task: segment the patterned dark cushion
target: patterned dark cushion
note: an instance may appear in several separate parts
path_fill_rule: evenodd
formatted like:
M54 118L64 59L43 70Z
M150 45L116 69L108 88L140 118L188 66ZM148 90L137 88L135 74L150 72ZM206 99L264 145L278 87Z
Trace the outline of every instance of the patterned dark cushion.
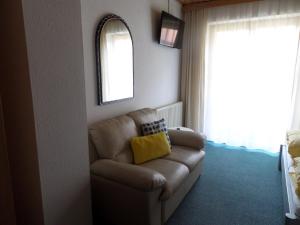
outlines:
M167 129L164 118L163 118L160 120L149 123L146 123L141 125L142 131L142 133L144 136L154 134L161 132L163 132L165 133L167 138L170 145L171 147L171 144Z

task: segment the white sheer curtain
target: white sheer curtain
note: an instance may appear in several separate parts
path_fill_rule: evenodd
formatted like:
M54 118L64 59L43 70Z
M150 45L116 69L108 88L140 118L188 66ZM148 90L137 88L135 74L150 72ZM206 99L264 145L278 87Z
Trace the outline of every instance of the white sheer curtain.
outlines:
M279 146L283 141L286 129L300 129L300 78L298 46L299 38L299 24L300 0L266 0L257 2L205 9L194 9L184 12L184 19L186 23L182 56L182 78L181 97L185 104L185 125L199 132L203 132L207 135L208 139L213 141L252 148L262 148L272 151L277 151Z
M237 146L245 146L249 148L260 148L275 152L278 151L279 146L284 140L286 130L290 128L299 128L299 85L298 54L300 23L300 16L298 12L300 8L300 1L286 1L272 0L216 8L207 10L207 24L205 68L205 99L204 122L204 132L211 141Z

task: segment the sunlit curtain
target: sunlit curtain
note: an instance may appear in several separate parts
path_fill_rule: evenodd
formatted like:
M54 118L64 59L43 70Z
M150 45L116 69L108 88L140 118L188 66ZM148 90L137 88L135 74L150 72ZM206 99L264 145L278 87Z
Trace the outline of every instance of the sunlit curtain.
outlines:
M292 128L300 128L299 119L299 59L299 36L300 28L299 1L279 1L273 0L216 8L208 11L205 66L205 89L204 132L211 141L237 146L245 146L249 148L258 148L276 152L284 141L286 130Z
M272 151L277 151L279 144L284 142L285 130L290 129L300 129L300 72L299 68L300 62L299 51L299 23L300 1L296 0L267 0L206 9L193 9L185 11L184 18L186 22L182 55L182 68L181 97L185 106L185 125L206 134L208 138L213 141L252 148L262 148Z

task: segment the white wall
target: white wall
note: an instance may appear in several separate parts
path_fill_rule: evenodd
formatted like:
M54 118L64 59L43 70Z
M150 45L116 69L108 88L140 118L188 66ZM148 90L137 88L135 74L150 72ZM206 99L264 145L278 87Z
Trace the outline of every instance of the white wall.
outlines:
M43 207L45 225L92 225L91 214L90 183L87 135L84 80L81 15L81 9L80 0L45 0L41 1L29 0L23 0L23 9L30 75L36 131L36 136Z
M87 118L89 123L122 114L137 109L144 107L156 107L172 103L178 101L179 97L180 57L180 50L169 48L157 44L157 31L159 28L160 18L160 14L162 10L168 11L168 0L81 0L82 4L82 20L83 26L84 60L86 95ZM135 96L133 100L101 106L97 106L96 83L95 46L94 47L96 26L102 17L109 13L113 13L119 15L126 21L130 28L133 37L134 51L134 62ZM170 13L181 18L181 6L176 0L170 0Z

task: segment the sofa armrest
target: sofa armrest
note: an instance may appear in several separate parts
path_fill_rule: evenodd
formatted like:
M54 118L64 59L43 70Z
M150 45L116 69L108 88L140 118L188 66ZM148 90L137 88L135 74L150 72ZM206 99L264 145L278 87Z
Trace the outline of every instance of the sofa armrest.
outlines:
M166 180L164 176L157 172L148 168L145 168L140 166L118 162L111 160L105 159L101 159L103 160L98 160L91 165L91 173L94 175L103 177L109 180L111 180L121 184L129 186L133 188L139 189L143 191L151 191L164 186Z
M194 132L189 131L175 130L169 129L168 132L171 142L172 145L177 145L189 147L197 150L201 150L204 146L204 141L203 137L199 134Z

